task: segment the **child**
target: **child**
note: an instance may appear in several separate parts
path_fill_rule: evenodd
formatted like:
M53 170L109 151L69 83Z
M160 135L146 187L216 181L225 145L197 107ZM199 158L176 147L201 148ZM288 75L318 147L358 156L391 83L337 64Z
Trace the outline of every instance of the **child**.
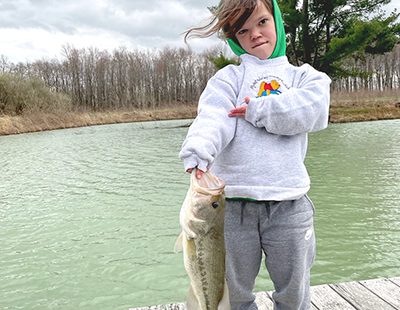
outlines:
M209 25L188 30L185 38L192 36L206 37L221 30L233 51L240 56L240 66L230 65L218 71L209 81L199 101L198 114L189 130L180 154L187 172L197 167L197 177L201 177L203 171L210 170L226 182L225 234L226 256L226 274L232 310L257 309L252 292L264 252L266 266L275 288L273 295L274 309L281 310L310 309L310 271L315 255L315 239L313 227L314 206L306 194L310 187L310 180L304 163L307 147L307 133L327 128L330 96L330 79L326 74L319 72L307 64L297 67L289 64L286 54L285 33L280 11L275 0L222 0L215 13L215 17Z

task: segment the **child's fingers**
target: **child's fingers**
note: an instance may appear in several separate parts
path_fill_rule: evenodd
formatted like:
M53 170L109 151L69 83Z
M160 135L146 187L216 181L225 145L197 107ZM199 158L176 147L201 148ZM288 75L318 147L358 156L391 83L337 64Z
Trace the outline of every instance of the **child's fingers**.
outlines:
M247 107L248 106L240 106L240 107L233 109L229 112L228 116L232 117L233 116L245 116L246 111Z
M188 173L192 173L193 169L196 169L195 174L196 174L196 178L200 179L203 175L205 173L201 170L197 168L189 168L185 171Z
M230 113L235 114L239 113L243 113L245 112L247 107L245 106L241 107L239 107L231 110Z

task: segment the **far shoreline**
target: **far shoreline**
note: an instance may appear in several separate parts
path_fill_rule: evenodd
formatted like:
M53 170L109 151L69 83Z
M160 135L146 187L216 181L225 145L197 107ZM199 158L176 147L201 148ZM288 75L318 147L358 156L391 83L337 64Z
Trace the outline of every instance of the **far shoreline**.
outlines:
M137 122L165 120L191 119L195 118L197 111L197 105L184 105L167 108L140 110L118 110L97 112L83 111L57 112L47 113L35 113L24 115L13 116L5 115L0 116L0 135L10 135L53 130L100 125ZM363 105L332 105L330 109L330 123L343 123L395 119L400 119L400 103L392 103L394 104Z

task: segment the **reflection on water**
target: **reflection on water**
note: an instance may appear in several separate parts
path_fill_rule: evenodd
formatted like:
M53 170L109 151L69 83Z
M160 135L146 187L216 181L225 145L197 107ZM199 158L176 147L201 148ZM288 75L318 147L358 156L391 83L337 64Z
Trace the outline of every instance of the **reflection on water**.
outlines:
M0 238L1 242L0 261L0 309L127 309L128 307L182 301L186 295L188 284L181 255L173 252L175 239L179 232L178 213L187 189L188 179L177 155L188 128L180 127L190 121L168 121L91 127L13 136L0 137ZM400 186L400 136L396 134L400 129L400 120L332 125L326 130L311 135L307 166L312 178L312 188L310 195L316 206L316 230L318 241L318 255L313 271L313 284L391 276L398 276L400 261ZM256 290L272 289L264 269L257 280Z

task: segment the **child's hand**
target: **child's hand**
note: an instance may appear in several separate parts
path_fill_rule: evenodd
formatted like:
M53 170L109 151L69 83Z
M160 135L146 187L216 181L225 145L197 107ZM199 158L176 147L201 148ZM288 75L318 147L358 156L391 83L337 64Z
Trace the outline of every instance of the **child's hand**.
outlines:
M245 103L245 105L242 105L238 107L231 110L228 115L230 117L244 117L246 113L247 107L247 105L250 101L250 97L246 96L243 100Z
M186 172L191 173L193 169L196 169L196 177L197 179L201 179L202 175L203 177L204 171L201 170L197 168L190 168L186 170Z

